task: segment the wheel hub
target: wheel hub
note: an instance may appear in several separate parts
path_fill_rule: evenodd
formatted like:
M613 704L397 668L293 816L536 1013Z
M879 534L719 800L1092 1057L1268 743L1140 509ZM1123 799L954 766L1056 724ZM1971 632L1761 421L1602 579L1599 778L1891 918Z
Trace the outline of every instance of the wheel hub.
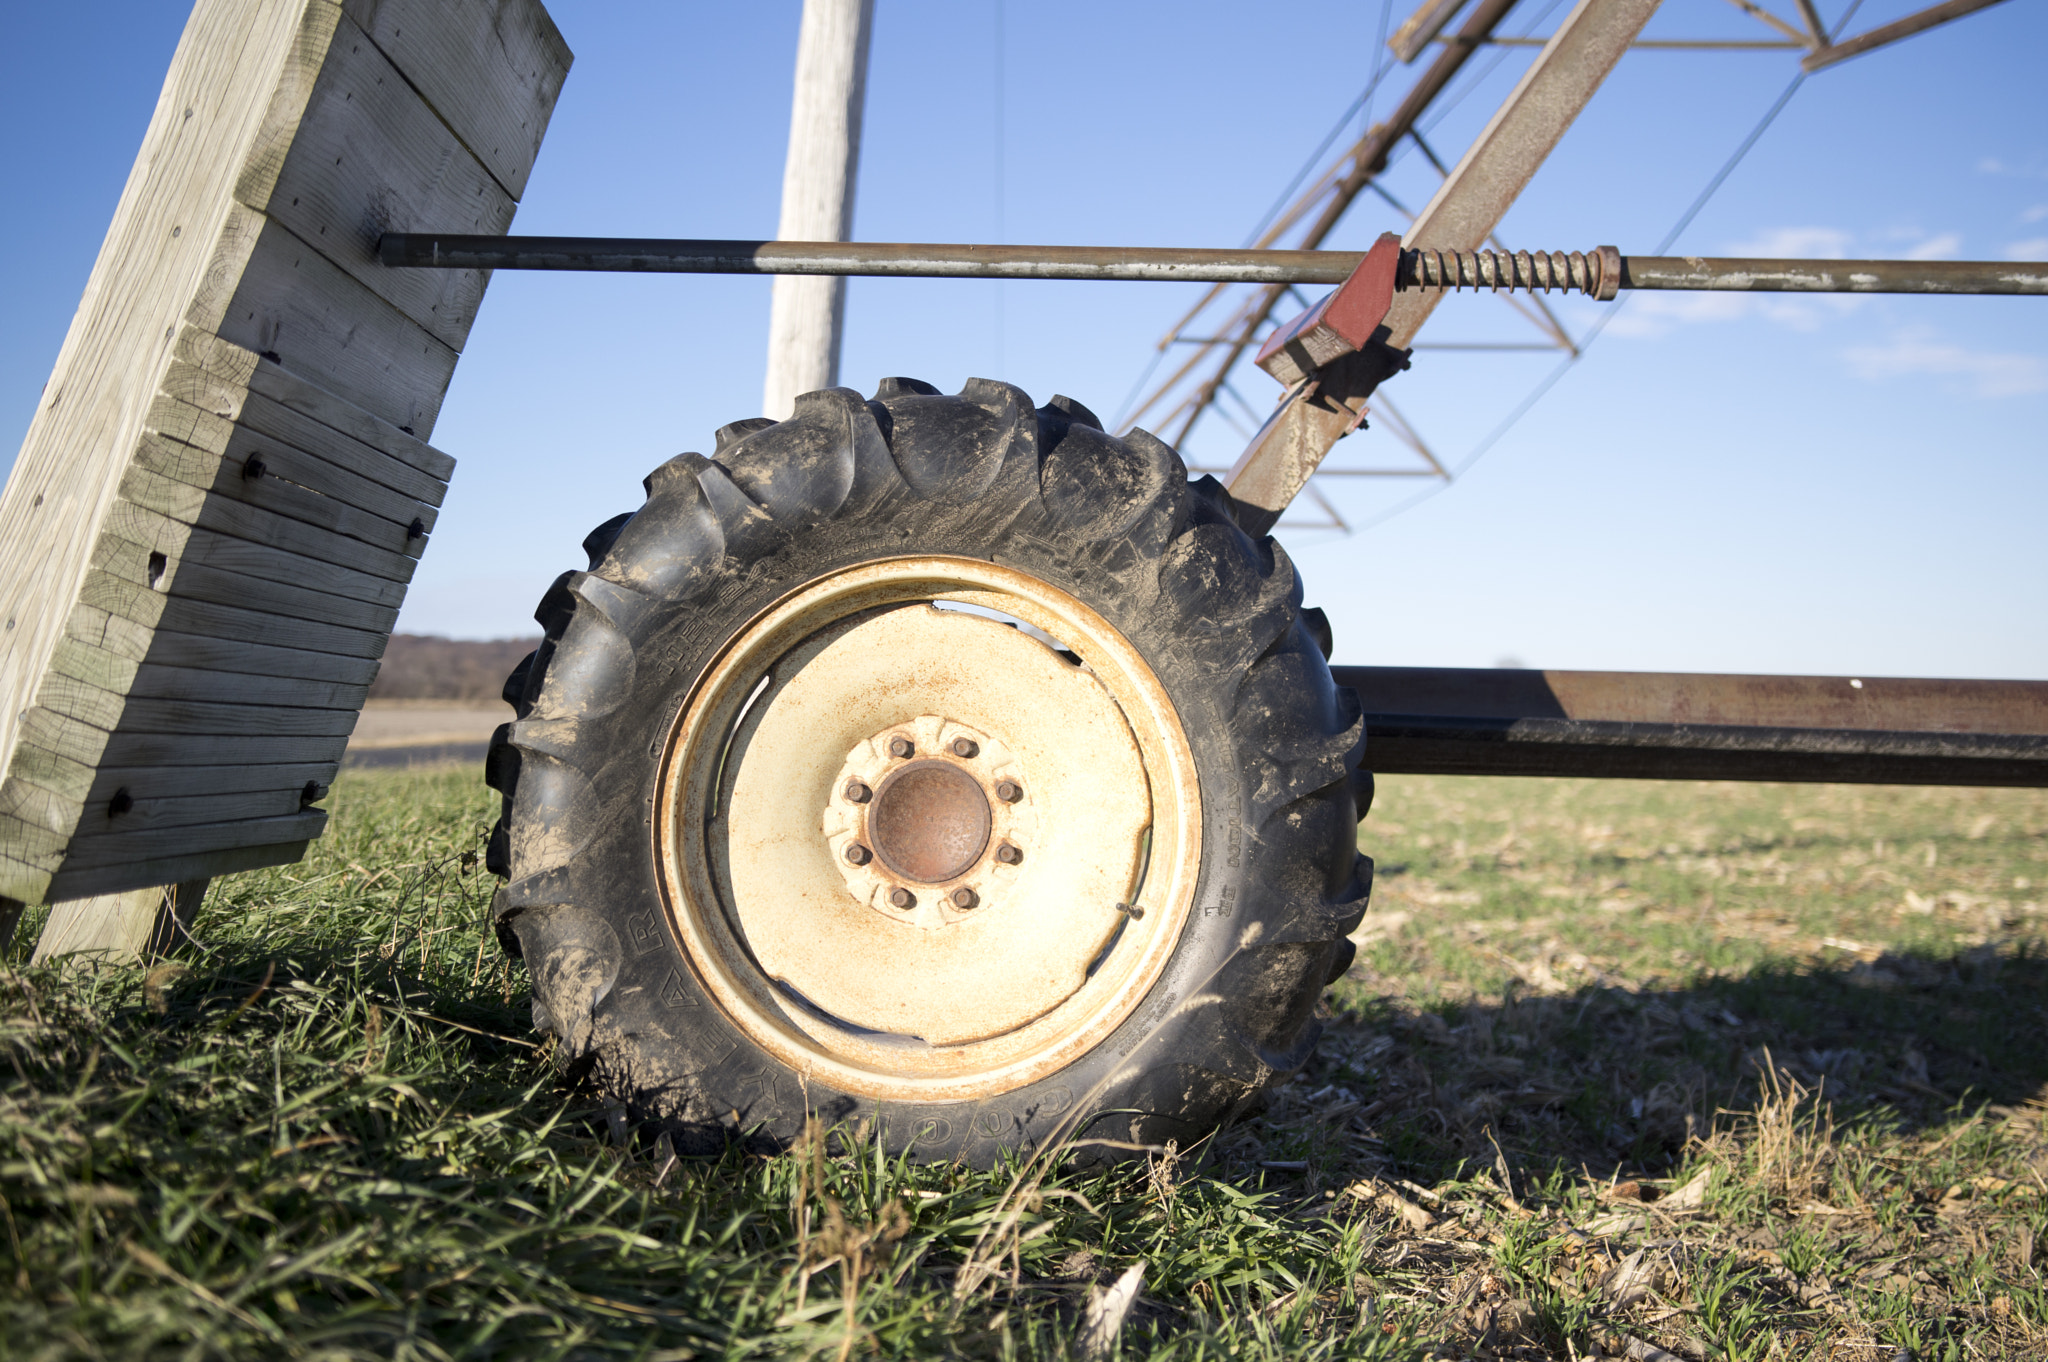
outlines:
M914 762L890 774L876 794L866 823L874 849L884 865L901 877L929 884L955 879L974 865L988 846L991 823L990 803L971 774L943 760L928 759Z
M931 930L985 917L1016 902L1025 850L1038 842L1036 801L1025 798L1026 774L1012 746L986 729L928 713L879 730L853 746L832 783L821 817L824 840L849 895L894 922ZM1002 798L1006 786L1019 798Z

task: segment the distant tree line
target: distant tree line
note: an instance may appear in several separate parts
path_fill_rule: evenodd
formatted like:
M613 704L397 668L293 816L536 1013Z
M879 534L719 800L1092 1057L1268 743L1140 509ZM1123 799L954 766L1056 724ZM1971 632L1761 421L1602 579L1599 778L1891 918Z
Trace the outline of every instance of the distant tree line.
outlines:
M480 702L498 701L506 676L525 656L539 645L541 639L463 640L400 633L391 636L377 676L369 692L370 699Z

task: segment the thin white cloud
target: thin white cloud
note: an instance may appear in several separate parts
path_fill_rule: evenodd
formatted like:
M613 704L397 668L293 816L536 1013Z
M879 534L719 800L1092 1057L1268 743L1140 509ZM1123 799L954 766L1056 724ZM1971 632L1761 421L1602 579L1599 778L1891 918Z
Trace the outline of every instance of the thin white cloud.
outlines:
M2048 204L2030 206L2021 215L2021 220L2026 223L2032 223L2048 218Z
M2005 247L2005 258L2017 261L2039 261L2048 260L2048 237L2037 237L2010 243Z
M1960 249L1962 242L1960 235L1950 231L1927 239L1910 249L1904 258L1917 261L1928 261L1954 258Z
M1855 237L1852 233L1836 228L1808 226L1765 229L1749 240L1729 246L1725 254L1741 258L1845 258Z
M1850 348L1842 354L1854 374L1867 381L1878 382L1934 376L1950 380L1943 386L1982 398L2008 397L2048 391L2048 360L2039 355L1972 350L1937 339L1930 331L1900 331L1886 344Z
M1976 168L1979 173L2021 179L2039 179L2048 178L2048 171L2037 166L2031 167L2014 166L1994 157L1982 157L1978 162Z

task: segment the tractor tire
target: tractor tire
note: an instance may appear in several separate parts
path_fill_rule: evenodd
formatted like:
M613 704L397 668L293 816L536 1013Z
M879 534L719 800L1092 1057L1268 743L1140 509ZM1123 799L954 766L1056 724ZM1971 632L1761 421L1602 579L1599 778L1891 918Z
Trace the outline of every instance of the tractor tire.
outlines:
M486 777L505 802L489 853L498 935L529 967L535 1029L553 1035L557 1059L636 1125L687 1152L787 1148L811 1117L852 1124L892 1150L979 1166L1062 1141L1099 1160L1202 1135L1302 1067L1319 1036L1318 996L1349 964L1372 873L1355 840L1371 792L1357 696L1331 682L1326 626L1278 544L1240 531L1227 492L1143 430L1113 439L1082 405L1058 396L1037 411L1017 387L974 379L955 397L910 379L888 379L870 402L843 388L805 394L787 421L745 420L718 431L714 457L680 454L648 476L643 508L605 523L584 542L590 567L558 578L535 612L546 640L506 683L516 719L493 736Z

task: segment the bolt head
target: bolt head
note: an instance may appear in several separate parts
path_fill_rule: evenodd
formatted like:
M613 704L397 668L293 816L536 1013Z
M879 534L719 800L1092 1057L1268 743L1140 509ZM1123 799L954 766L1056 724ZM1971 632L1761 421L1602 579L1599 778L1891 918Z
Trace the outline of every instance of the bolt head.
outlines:
M978 744L968 737L958 737L951 743L951 752L957 757L963 759L970 759L975 757L979 751Z
M908 738L897 736L890 739L888 743L888 750L891 756L898 759L905 759L913 755L915 750L914 744Z
M999 845L995 853L996 860L1000 863L1007 865L1015 865L1020 863L1023 857L1021 849L1012 844L1006 842Z
M979 902L978 896L973 889L963 886L952 892L951 899L955 907L965 910L975 908Z
M866 865L872 858L872 852L864 845L854 843L847 846L844 852L845 859L850 863L856 866Z
M899 909L907 909L914 906L916 901L915 896L907 888L897 887L892 890L888 896L890 904Z
M850 780L844 790L845 797L850 801L857 804L863 804L869 801L872 796L872 792L866 784L858 780Z
M995 784L995 795L1005 803L1016 803L1022 799L1024 792L1022 786L1014 780L1004 779Z

